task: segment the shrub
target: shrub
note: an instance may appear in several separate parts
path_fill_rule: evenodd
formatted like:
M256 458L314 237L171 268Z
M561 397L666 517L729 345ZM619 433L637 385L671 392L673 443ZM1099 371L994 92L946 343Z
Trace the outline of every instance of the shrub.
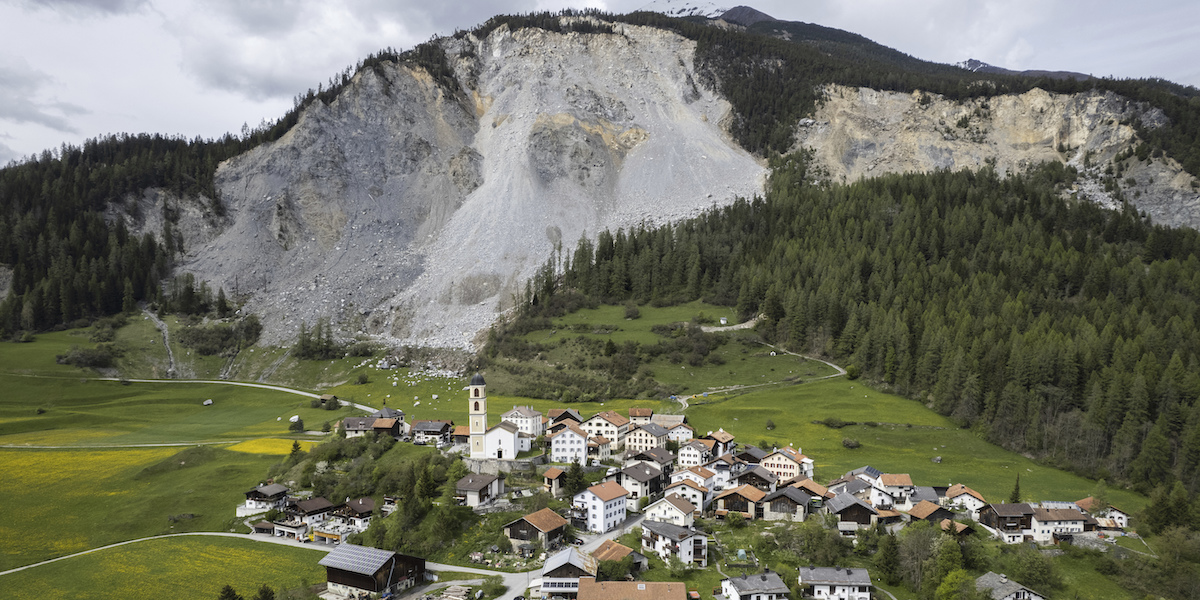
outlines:
M301 432L305 431L304 423L302 419L298 419L289 425L289 431L297 432Z
M859 441L852 438L847 437L842 439L842 444L845 448L850 449L858 449L861 445Z
M370 382L369 377L367 373L359 373L356 379L356 385L364 385Z

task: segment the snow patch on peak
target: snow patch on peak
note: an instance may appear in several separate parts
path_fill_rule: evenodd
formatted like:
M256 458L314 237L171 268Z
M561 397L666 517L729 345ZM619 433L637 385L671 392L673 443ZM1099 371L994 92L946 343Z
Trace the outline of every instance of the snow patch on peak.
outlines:
M711 19L715 19L727 12L728 8L723 8L712 2L692 0L653 0L637 10L641 11L658 12L671 17L703 17Z
M976 59L971 58L954 64L954 66L974 72L982 70L993 66Z

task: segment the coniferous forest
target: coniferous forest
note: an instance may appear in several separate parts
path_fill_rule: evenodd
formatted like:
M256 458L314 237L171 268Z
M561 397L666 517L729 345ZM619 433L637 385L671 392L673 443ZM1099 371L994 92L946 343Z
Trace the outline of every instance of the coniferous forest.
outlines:
M741 202L677 225L602 233L597 243L582 239L561 274L548 267L533 285L525 314L531 318L559 309L558 296L584 296L585 302L674 304L698 299L736 307L744 318L762 315L756 328L765 340L798 351L833 358L886 388L926 404L1008 449L1033 455L1090 476L1148 486L1177 478L1194 491L1200 484L1200 339L1196 326L1200 294L1200 233L1153 226L1131 209L1111 211L1063 197L1062 190L1073 181L1074 171L1054 163L1005 179L988 170L886 176L849 185L814 184L802 154L775 159L767 198Z

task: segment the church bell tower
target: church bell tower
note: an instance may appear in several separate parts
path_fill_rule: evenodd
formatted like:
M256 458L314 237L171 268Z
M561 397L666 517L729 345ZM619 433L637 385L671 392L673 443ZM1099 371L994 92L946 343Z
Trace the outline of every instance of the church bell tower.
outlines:
M487 409L486 382L481 374L477 373L472 377L468 390L468 404L470 443L470 457L475 458L485 458L485 446L484 439L487 428Z

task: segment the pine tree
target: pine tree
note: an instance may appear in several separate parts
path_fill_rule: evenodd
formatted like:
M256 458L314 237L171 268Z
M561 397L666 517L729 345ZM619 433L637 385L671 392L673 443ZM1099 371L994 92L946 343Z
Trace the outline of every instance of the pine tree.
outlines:
M244 597L237 593L235 589L230 585L226 584L219 593L218 600L244 600Z
M1016 479L1013 490L1010 494L1009 499L1009 503L1014 504L1020 503L1021 501L1020 479L1020 475L1018 472Z

